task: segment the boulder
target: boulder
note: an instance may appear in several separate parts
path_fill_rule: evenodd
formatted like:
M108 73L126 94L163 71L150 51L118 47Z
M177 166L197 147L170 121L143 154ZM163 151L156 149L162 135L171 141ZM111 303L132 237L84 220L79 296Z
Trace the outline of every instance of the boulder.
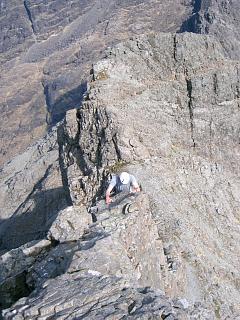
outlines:
M78 207L68 207L64 210L60 211L56 219L53 223L47 234L47 238L61 243L63 242L74 241L81 239L83 235L88 231L89 225L92 221L91 215L87 211L85 207Z

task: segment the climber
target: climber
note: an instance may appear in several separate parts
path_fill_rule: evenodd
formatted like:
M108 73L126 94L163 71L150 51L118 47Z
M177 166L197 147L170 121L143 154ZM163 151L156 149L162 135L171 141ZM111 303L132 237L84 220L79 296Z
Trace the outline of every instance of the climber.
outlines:
M126 172L123 172L119 175L114 175L111 180L106 192L106 203L108 204L113 201L112 200L110 197L112 191L115 189L116 193L124 192L131 193L140 192L140 187L135 177L132 175Z

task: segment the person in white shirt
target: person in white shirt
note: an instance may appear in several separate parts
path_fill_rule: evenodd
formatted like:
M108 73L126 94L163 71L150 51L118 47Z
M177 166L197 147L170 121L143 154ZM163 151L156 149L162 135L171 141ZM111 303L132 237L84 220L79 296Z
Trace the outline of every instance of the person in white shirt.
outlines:
M140 192L140 187L135 177L132 175L126 172L123 172L119 175L117 175L113 176L107 189L106 194L106 203L108 204L112 202L112 200L110 196L113 189L115 188L116 192L116 193L123 192L127 192L131 193L131 192L135 193L136 192Z

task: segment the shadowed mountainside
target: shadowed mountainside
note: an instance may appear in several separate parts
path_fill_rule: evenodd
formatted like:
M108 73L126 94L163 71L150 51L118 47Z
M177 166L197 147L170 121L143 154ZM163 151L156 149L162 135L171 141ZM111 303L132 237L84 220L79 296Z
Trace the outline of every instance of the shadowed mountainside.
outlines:
M33 0L19 1L14 0L8 1L0 0L0 59L1 63L0 92L0 108L2 116L0 121L1 151L0 165L22 151L31 143L44 135L48 126L53 124L62 119L66 110L80 106L84 89L80 83L85 81L92 63L102 56L106 47L134 35L151 32L166 31L174 32L178 30L183 22L191 12L190 1L171 0L167 2L162 0L146 1L141 0L133 1L119 1L115 0L107 1L98 0L86 1L37 1Z

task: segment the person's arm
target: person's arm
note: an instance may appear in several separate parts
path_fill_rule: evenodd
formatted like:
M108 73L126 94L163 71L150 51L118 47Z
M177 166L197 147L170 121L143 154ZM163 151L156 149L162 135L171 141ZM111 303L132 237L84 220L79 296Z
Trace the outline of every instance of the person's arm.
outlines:
M136 192L140 192L141 190L140 191L140 187L137 183L137 185L133 186L133 192L135 193Z
M134 192L140 192L140 190L141 192L140 187L135 177L133 175L132 177L132 182L131 180L132 188L132 192L136 193Z
M116 177L114 176L111 181L107 189L106 194L106 203L108 204L112 202L112 198L111 200L110 195L112 191L116 184Z
M112 199L110 197L111 192L113 188L111 185L112 184L110 184L106 192L106 204L108 204L112 202Z

